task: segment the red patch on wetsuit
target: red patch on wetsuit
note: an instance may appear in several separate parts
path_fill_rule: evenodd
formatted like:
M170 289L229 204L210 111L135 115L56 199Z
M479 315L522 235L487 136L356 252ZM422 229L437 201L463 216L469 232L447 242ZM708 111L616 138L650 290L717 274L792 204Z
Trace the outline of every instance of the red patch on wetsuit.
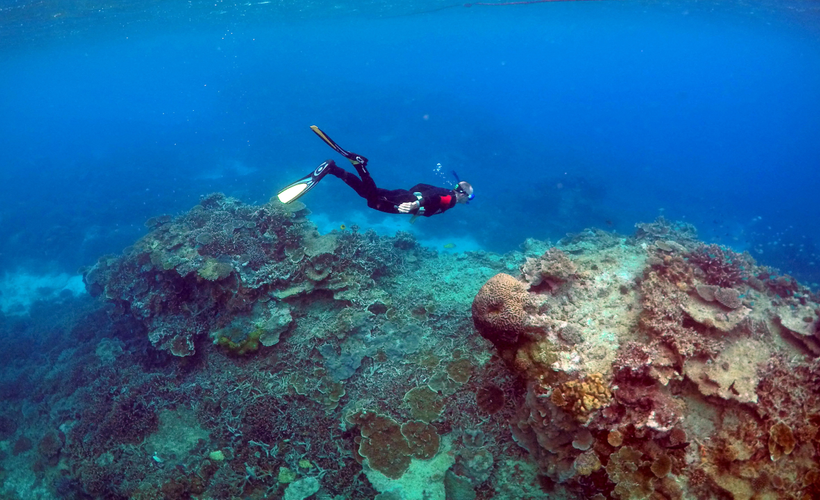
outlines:
M451 204L452 196L450 195L445 195L447 196L442 196L440 197L440 201L443 206L449 206L450 202Z

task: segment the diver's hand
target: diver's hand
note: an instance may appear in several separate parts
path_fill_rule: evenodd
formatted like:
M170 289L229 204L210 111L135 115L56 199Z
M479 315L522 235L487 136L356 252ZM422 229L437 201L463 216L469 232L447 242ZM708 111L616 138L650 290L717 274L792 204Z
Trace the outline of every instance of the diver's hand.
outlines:
M398 205L397 210L401 213L410 213L418 210L420 206L419 200L412 202L406 202Z

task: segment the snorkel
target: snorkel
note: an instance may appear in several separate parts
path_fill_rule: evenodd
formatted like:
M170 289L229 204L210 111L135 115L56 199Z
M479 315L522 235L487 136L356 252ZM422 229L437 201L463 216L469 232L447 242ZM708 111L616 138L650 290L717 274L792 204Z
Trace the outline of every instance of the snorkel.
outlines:
M451 172L455 179L457 184L453 189L453 191L463 194L467 196L467 201L464 203L469 204L470 200L474 199L474 194L472 186L466 181L461 181L456 171L452 170Z

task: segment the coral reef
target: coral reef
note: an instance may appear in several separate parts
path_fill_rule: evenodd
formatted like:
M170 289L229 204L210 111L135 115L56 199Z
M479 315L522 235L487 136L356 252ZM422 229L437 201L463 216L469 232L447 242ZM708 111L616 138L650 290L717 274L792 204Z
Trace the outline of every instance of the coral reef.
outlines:
M275 315L283 300L320 290L356 301L367 295L358 293L362 285L401 267L402 258L398 241L390 248L371 236L363 237L333 234L320 236L304 216L308 212L274 202L258 207L246 206L233 199L216 194L205 197L191 212L175 219L166 218L151 223L152 231L118 257L105 257L84 273L84 280L92 295L100 295L117 306L118 310L141 319L154 346L178 356L193 356L200 337L210 334L230 350L241 355L256 349L261 335L271 336L271 330L260 325L240 331L229 322L242 315L252 315L267 303L269 314ZM258 323L271 319L257 316L249 321ZM273 329L281 329L289 321L280 321ZM218 331L231 326L230 335Z
M550 292L555 292L562 285L574 278L577 272L577 268L564 252L555 248L551 248L538 258L528 258L521 270L522 278L529 285L528 288L532 291L539 291L544 290Z
M526 260L520 276L494 277L476 297L472 311L475 327L485 338L514 338L515 342L494 342L499 354L529 388L512 432L556 490L580 498L720 498L724 495L742 498L780 498L780 490L794 491L794 498L809 498L816 493L815 476L820 450L815 444L816 422L808 425L802 415L815 415L820 387L816 382L818 362L803 359L816 353L817 305L807 301L808 291L775 292L760 275L775 283L751 258L714 245L697 244L689 227L677 235L677 228L663 221L641 226L632 244L604 242L590 255L587 237L572 239L573 265L560 264L570 278L539 289L542 265L532 258ZM587 303L596 303L599 317L622 317L628 321L586 321L587 328L576 328ZM624 298L636 290L636 306L618 309L606 300L615 287ZM594 348L595 337L609 339L610 357ZM514 311L515 321L495 322L497 311ZM797 434L809 437L799 454ZM616 276L630 276L630 282L619 284ZM568 256L566 249L554 263Z
M693 226L658 219L626 237L591 229L553 243L530 240L517 252L502 256L488 253L439 254L419 246L407 233L385 238L353 227L319 235L303 204L249 206L220 195L209 195L185 215L150 219L146 235L118 256L106 256L83 273L91 298L67 307L63 325L47 323L48 314L32 314L10 345L0 424L0 493L28 498L246 499L547 499L817 498L820 494L820 306L804 286L726 248L698 243Z

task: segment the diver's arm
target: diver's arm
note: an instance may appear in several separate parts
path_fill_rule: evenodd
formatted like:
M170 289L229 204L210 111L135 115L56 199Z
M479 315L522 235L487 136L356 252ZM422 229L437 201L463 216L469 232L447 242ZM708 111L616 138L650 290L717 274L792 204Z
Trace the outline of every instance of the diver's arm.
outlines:
M397 210L401 213L411 213L417 211L420 207L420 202L417 200L412 202L404 202L397 206Z
M417 197L417 200L412 202L405 202L397 206L397 210L401 213L413 213L419 215L431 215L438 213L447 209L450 202L449 195L445 203L442 196L437 193L424 192L421 190L417 190L412 193Z

